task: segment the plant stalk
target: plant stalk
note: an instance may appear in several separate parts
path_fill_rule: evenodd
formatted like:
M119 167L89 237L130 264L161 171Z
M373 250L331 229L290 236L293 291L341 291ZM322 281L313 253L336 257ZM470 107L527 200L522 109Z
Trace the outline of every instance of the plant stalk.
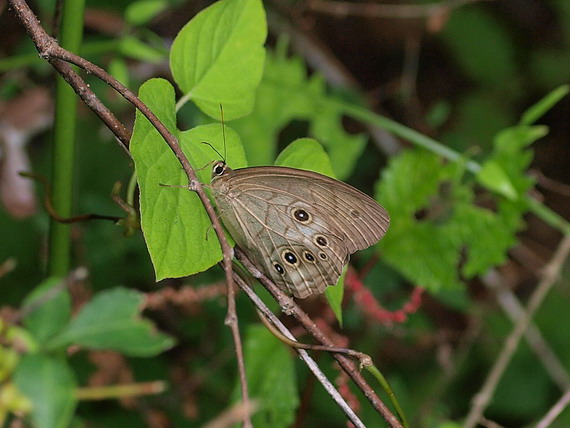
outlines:
M75 154L76 149L75 142L77 107L77 97L73 90L61 77L57 75L56 82L56 92L52 160L52 203L55 210L60 216L68 218L72 216ZM63 224L51 219L50 223L49 240L48 275L62 277L67 274L70 268L71 238L71 225ZM85 0L65 0L62 5L62 16L59 41L63 47L71 51L78 52L82 41L83 33L83 16L85 4Z

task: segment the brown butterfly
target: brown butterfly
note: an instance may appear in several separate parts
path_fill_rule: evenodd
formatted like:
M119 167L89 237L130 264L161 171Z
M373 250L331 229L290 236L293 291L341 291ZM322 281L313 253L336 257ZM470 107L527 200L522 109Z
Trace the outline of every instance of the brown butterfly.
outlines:
M327 286L336 284L351 254L374 244L383 237L389 226L389 216L385 209L369 196L345 183L314 172L292 168L275 166L246 168L233 170L222 160L213 165L211 187L222 221L236 242L246 253L253 263L277 284L280 288L298 298L304 298L314 293L322 293Z

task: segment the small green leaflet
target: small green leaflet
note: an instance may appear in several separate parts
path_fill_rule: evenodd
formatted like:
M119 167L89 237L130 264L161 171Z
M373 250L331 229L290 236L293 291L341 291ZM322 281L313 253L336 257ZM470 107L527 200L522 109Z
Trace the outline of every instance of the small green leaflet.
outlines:
M267 33L265 14L261 0L220 0L200 12L178 33L171 50L170 63L173 78L187 98L191 99L204 113L215 119L219 119L219 105L223 104L225 117L227 121L249 114L253 108L255 97L255 91L262 77L265 54L264 44Z
M140 314L143 296L135 291L119 287L98 294L82 308L78 314L60 334L54 338L50 346L53 349L75 344L94 349L109 349L116 350L130 356L153 356L173 346L175 341L164 334L157 332L151 322L142 318Z

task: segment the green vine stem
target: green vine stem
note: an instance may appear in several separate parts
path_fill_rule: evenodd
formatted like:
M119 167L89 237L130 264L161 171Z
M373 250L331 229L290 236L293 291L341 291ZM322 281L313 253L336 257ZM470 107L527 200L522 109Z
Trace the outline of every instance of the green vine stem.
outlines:
M62 217L72 217L75 147L75 141L77 98L75 92L59 75L56 82L55 118L54 123L52 161L52 173L53 207ZM68 273L70 266L71 236L71 225L62 224L52 219L50 223L48 270L48 275L63 277ZM82 41L83 31L83 17L85 0L64 0L62 7L62 22L60 30L60 43L65 49L75 52L79 50Z
M445 146L434 139L420 133L399 123L377 114L363 107L357 105L335 101L340 111L349 116L355 119L381 128L420 147L422 147L450 161L464 161L467 169L476 175L481 169L481 165L473 160L466 160L464 155ZM526 196L525 200L528 210L552 227L566 235L570 235L570 223L555 212L540 202L530 196ZM568 87L562 87L552 93L556 95L557 100L564 96L568 93Z

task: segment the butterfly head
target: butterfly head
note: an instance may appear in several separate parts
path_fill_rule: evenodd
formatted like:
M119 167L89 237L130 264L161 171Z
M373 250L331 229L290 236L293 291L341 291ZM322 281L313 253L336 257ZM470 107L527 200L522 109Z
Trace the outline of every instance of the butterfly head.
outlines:
M212 172L211 177L212 181L214 180L228 175L232 170L226 163L225 161L217 161L213 164L212 168Z

